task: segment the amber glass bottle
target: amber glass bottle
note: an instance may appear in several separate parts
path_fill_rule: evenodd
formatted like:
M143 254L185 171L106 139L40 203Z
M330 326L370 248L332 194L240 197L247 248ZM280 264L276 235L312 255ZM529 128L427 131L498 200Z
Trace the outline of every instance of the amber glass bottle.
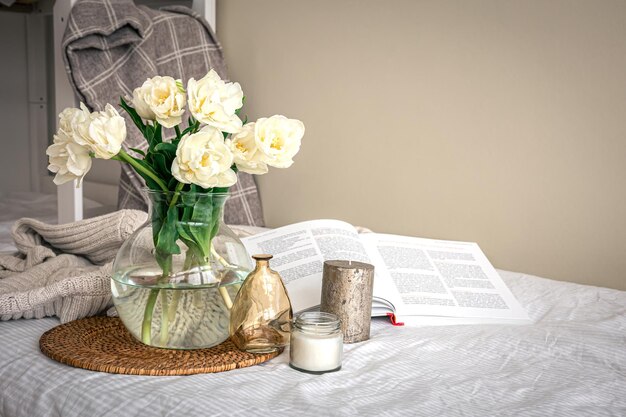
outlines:
M289 344L291 322L293 313L290 300L280 275L269 268L269 261L273 255L252 255L256 262L256 268L248 275L237 294L231 311L230 326L230 333L233 341L239 349L250 352L259 353L272 352Z

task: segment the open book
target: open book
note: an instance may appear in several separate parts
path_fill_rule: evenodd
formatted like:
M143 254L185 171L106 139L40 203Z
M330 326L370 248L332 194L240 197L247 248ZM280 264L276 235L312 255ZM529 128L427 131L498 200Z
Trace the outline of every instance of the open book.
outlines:
M366 262L375 265L372 316L388 316L394 321L415 324L531 323L528 316L476 243L448 241L372 233L359 234L354 226L344 222L335 220L314 220L282 227L242 239L249 254L264 253L275 255L269 265L281 275L286 285L295 312L314 308L320 304L322 280L323 261L334 259Z

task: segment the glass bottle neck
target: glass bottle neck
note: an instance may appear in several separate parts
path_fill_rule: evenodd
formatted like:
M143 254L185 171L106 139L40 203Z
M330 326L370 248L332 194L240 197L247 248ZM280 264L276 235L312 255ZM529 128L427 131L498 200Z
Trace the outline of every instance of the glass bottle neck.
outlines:
M259 270L269 270L269 261L267 260L256 260L256 269Z

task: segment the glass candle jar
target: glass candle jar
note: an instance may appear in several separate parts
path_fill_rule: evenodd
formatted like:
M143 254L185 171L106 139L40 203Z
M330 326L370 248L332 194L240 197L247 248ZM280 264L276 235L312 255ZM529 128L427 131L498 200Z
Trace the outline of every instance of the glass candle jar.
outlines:
M290 366L300 371L317 374L336 371L341 368L343 348L343 336L341 332L339 319L333 314L321 312L305 312L298 315L294 321L291 332L290 357Z

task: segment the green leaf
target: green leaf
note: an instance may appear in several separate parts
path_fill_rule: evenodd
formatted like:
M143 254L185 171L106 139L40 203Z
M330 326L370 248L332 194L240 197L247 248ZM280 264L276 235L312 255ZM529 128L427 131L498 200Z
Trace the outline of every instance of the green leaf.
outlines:
M149 188L153 190L161 190L161 188L158 183L157 183L149 176L138 170L135 170L144 180ZM129 155L134 161L145 168L154 171L150 164L143 160Z
M154 165L155 170L159 175L160 178L169 181L169 179L172 175L170 170L171 162L169 165L166 156L162 153L154 153L151 154Z
M167 184L168 189L173 190L174 190L179 181L174 177L171 177Z
M214 188L203 188L199 186L198 187L199 192L205 193L209 193L213 192Z
M210 251L211 234L212 228L212 218L213 202L211 194L207 195L201 195L196 197L197 199L193 207L193 212L189 223L189 230L202 253L204 258L208 258Z
M186 225L179 223L177 227L178 227L178 232L181 237L187 246L190 246L190 242L193 242L193 237L190 233L188 227L186 227Z
M220 217L223 207L222 203L218 201L214 201L211 217L212 218L211 223L211 227L210 231L209 240L210 241L216 236L219 228Z
M157 183L152 179L149 177L142 175L142 177L143 177L147 187L152 190L158 191L162 191L161 188L158 183Z
M182 131L181 136L182 137L191 132L194 128L194 126L190 126L188 127Z
M246 97L247 96L243 96L242 99L242 106L235 111L235 114L238 115L243 107L245 103Z
M168 142L158 143L154 148L154 151L158 152L163 151L169 152L175 154L177 146L172 143Z
M145 130L144 135L149 145L148 151L150 152L154 151L154 149L158 144L162 143L162 126L158 122L154 122L154 124L147 124Z
M153 152L155 146L159 143L154 138L156 130L153 126L148 126L146 132L146 138L149 144L149 148L148 150L149 152Z
M157 202L155 201L152 207L151 211L152 215L151 219L153 236L153 242L156 248L158 241L158 236L162 226L166 218L167 214L167 205L163 202Z
M155 131L154 135L155 147L157 143L162 143L162 126L157 122L155 122Z
M136 148L129 147L131 148L128 148L135 152L139 154L145 158L146 155L144 151L140 149Z
M127 104L121 96L120 99L120 105L129 115L134 123L141 132L145 136L146 125L144 124L142 119L137 113L135 109Z
M180 203L179 203L182 207L183 212L179 224L179 232L181 236L184 240L188 247L192 243L197 246L194 241L194 238L190 230L189 222L190 222L196 197L191 193L181 193L180 196Z
M197 198L195 193L198 192L193 188L197 186L195 184L191 184L192 192L188 193L182 193L181 196L181 204L186 208L194 209L193 208ZM191 219L190 215L187 219ZM185 216L184 212L183 214L183 218Z
M162 224L158 233L156 247L156 251L159 256L163 257L175 254L181 254L180 248L176 242L179 237L176 224L178 220L178 207L175 205L168 208L167 212L167 216L165 220Z
M154 130L153 126L149 125L146 125L144 136L149 145L148 150L148 152L152 152L154 147L156 144L153 139L154 137Z

